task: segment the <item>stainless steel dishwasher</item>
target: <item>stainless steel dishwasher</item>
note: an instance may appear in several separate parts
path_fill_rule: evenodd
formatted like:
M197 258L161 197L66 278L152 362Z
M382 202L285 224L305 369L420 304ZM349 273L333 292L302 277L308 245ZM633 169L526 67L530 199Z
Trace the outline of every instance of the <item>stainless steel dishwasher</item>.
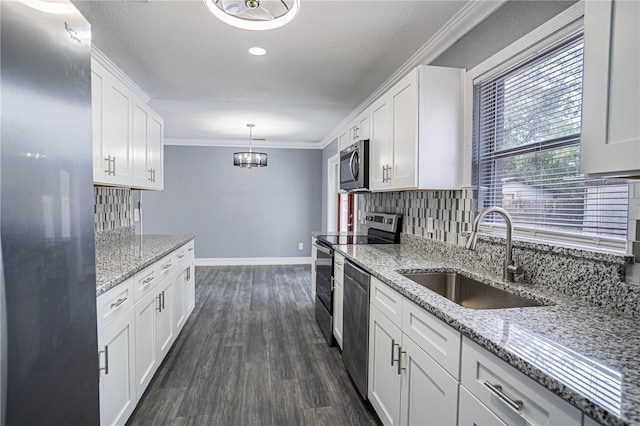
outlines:
M344 309L343 326L343 362L356 387L364 399L367 399L368 353L369 294L370 282L370 274L346 259L344 267L344 295L343 304L349 309Z

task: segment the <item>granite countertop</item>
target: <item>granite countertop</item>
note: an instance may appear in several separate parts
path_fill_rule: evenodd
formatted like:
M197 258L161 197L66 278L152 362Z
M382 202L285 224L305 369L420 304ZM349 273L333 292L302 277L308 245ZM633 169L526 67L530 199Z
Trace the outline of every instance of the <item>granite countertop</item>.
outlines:
M429 256L409 244L402 243L393 245L353 245L333 246L336 250L369 271L373 275L486 349L599 422L610 425L640 424L640 342L639 321L635 318L627 316L577 300L562 293L538 286L507 283L493 276L444 256ZM542 307L487 310L476 310L464 308L400 275L399 270L407 272L420 270L458 272L484 282L548 304Z
M96 296L100 295L132 276L136 273L170 253L195 238L193 235L132 235L112 240L96 241Z

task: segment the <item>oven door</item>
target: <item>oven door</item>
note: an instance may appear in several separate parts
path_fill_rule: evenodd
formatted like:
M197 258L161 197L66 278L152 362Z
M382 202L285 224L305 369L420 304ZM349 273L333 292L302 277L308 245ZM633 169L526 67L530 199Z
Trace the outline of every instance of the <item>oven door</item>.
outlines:
M333 250L330 248L320 243L316 243L317 252L316 275L316 293L317 297L330 315L332 312L333 279L332 275L333 271Z

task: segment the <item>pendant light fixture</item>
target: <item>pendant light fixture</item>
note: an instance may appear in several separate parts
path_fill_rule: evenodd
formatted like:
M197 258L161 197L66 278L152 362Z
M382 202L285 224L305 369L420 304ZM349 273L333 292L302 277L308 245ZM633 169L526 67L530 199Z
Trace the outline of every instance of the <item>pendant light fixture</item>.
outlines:
M210 12L219 19L229 25L239 28L249 30L268 30L278 28L283 26L290 22L298 13L300 6L300 0L283 0L277 1L263 0L202 0Z
M250 148L248 152L237 152L233 154L234 167L236 166L250 169L256 167L258 168L267 166L267 154L262 152L252 152L252 130L255 124L250 123L245 126L249 127L250 133Z

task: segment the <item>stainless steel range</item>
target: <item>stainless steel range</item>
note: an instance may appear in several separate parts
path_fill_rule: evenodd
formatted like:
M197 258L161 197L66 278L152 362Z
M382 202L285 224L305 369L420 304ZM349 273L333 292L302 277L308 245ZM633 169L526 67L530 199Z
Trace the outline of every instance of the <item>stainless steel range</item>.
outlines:
M316 244L317 252L316 275L316 293L315 312L317 322L328 343L333 346L335 342L333 334L333 246L349 244L390 244L399 243L401 224L401 215L380 213L365 213L365 224L368 229L366 233L362 234L334 235L318 235Z

